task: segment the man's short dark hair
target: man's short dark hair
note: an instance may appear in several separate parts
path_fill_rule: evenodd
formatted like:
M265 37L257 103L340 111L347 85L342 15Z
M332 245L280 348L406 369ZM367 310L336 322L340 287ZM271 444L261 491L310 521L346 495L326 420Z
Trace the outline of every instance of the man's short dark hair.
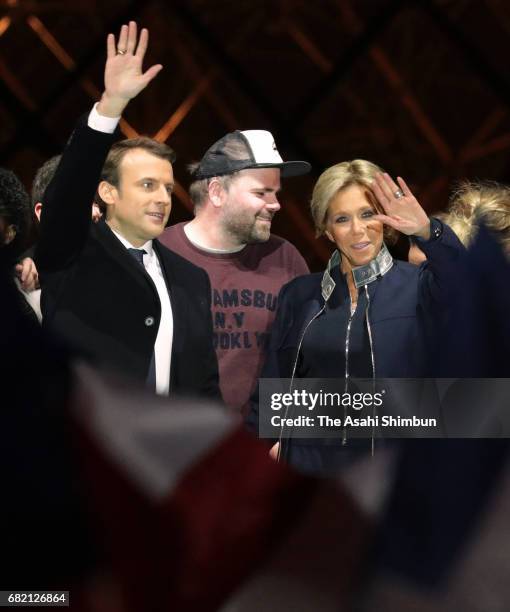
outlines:
M123 140L114 144L110 150L102 171L101 180L106 181L115 187L119 187L119 171L120 165L125 155L130 151L137 149L142 149L148 153L172 163L174 162L176 157L174 151L167 145L145 136Z
M44 195L46 190L54 175L62 157L61 155L55 155L47 160L37 171L32 184L31 198L32 210L33 212L36 204L40 203L44 204Z
M241 171L231 173L215 177L200 179L195 179L190 185L188 190L190 198L193 204L195 213L200 209L205 202L209 194L209 184L213 178L218 180L225 191L228 191L231 184L239 175ZM188 165L188 170L193 177L201 162L196 162Z
M16 231L16 235L12 242L2 248L9 249L9 256L16 257L20 252L23 247L28 234L30 215L30 210L29 197L23 185L16 175L11 171L0 167L0 215L7 225L13 225Z

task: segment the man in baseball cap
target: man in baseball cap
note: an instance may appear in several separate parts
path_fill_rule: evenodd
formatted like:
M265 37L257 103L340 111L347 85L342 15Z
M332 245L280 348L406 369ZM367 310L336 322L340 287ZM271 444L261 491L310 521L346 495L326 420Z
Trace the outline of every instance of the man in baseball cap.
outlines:
M312 167L306 161L283 161L278 151L272 134L264 130L237 130L222 137L207 150L200 162L190 167L193 179L189 190L194 206L194 220L168 227L160 239L165 245L208 272L212 288L212 308L214 328L214 341L219 363L221 391L228 406L243 411L255 386L263 363L270 328L275 316L278 295L282 286L297 276L308 273L308 268L303 258L291 243L270 233L272 219L281 207L278 198L281 177L290 177L308 173Z

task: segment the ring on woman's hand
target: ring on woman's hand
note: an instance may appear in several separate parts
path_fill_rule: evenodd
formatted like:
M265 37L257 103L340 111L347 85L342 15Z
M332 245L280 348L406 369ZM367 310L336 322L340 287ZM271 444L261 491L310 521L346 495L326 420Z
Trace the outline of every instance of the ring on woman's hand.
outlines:
M124 49L117 49L117 54L123 55L127 53L128 52Z
M393 194L396 199L402 199L400 198L404 197L404 193L401 189L397 189Z

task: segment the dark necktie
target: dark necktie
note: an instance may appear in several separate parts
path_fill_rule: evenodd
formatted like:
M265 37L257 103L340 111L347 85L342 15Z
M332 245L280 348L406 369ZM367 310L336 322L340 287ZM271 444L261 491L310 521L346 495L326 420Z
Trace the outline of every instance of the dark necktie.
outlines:
M156 377L155 358L155 354L153 350L146 380L146 385L150 390L155 391L156 389ZM148 253L143 249L128 248L128 251L133 258L145 269L143 261L143 255Z
M143 255L148 253L143 249L128 248L128 251L133 258L143 267L145 268L143 261Z

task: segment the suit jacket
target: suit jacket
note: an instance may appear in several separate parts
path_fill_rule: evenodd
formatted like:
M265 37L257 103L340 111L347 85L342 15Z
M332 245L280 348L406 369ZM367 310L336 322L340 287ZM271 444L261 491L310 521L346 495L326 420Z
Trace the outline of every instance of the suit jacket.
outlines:
M125 376L143 382L147 377L159 325L161 308L155 285L149 275L136 262L103 220L96 224L91 223L91 204L99 181L101 170L115 135L102 133L88 127L85 119L80 121L67 146L55 175L45 194L36 259L41 279L43 324L62 335L76 348L90 357L98 365L111 366ZM210 283L206 273L154 240L153 245L158 256L170 295L174 325L170 380L170 394L176 393L219 397L217 362L212 342L212 324L210 308Z

